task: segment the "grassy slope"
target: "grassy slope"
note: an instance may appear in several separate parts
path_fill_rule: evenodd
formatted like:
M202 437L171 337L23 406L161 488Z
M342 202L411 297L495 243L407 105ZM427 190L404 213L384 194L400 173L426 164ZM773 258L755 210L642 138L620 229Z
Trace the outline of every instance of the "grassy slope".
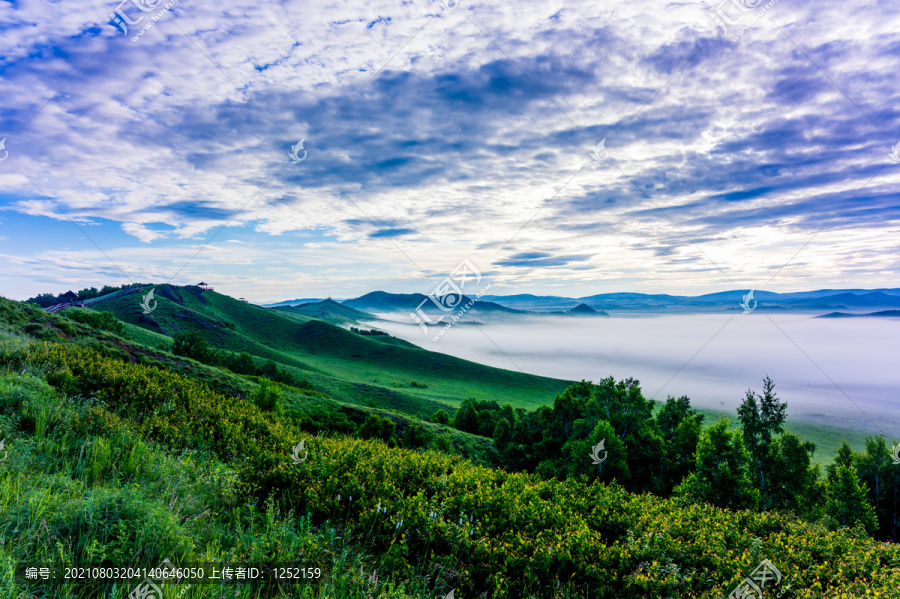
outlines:
M181 331L198 330L216 347L237 351L243 351L318 375L309 377L323 392L343 401L429 415L442 407L457 406L464 398L490 399L529 409L551 402L556 394L571 382L498 369L418 348L411 344L392 339L360 335L299 313L263 309L214 292L200 292L198 288L161 286L157 288L158 307L149 315L144 315L135 298L130 296L95 305L95 309L110 311L124 321L169 336ZM412 387L411 382L426 384L427 388Z
M491 597L546 597L545 588L560 580L559 598L723 597L763 558L774 560L794 589L789 597L887 597L900 581L900 554L897 547L803 523L788 516L734 512L625 493L614 485L543 482L527 475L507 475L439 454L387 449L383 444L346 439L312 439L310 461L299 468L288 464L287 451L296 438L290 423L238 399L210 394L185 378L131 364L128 356L167 355L67 322L60 316L46 317L31 331L63 344L96 344L123 351L124 362L68 362L87 392L68 399L46 382L71 352L28 350L29 339L2 331L4 301L0 299L0 359L10 367L0 373L0 435L10 435L11 460L0 474L0 563L70 561L101 552L114 566L173 557L178 562L235 559L289 561L311 556L331 574L329 583L302 597L403 597L369 586L353 576L359 566L385 574L393 569L415 597L435 597L457 587L460 599L491 591ZM258 511L240 484L245 477L280 490L287 500ZM373 544L362 548L334 536L332 526L355 526ZM0 598L11 599L26 589L0 571ZM221 596L217 589L196 585L183 599L210 599ZM166 363L192 373L209 367L175 361ZM286 506L314 513L312 522L285 512ZM375 502L386 502L391 512L378 515ZM191 425L199 419L210 426L208 434ZM82 597L59 589L51 598ZM120 599L131 589L122 587L108 596ZM251 588L240 596L260 597ZM101 393L99 405L88 398Z
M175 293L159 294L168 287L159 287L156 295L163 298L149 319L143 315L135 295L99 304L94 308L110 310L120 318L135 325L128 328L131 339L158 349L169 348L172 338L155 331L173 332L195 328L205 332L209 340L219 346L236 351L246 351L295 368L298 375L306 375L320 391L339 401L370 408L394 410L407 414L428 416L443 407L451 411L463 398L495 399L502 404L508 401L514 406L532 409L538 405L551 403L555 394L566 382L534 377L479 365L425 350L395 337L360 336L290 309L266 310L214 292L201 292L196 288L174 288ZM818 446L812 460L823 466L831 461L841 443L846 440L855 451L864 451L865 434L855 430L792 420L789 413L787 429ZM705 423L708 427L724 414L719 410L699 410L707 415ZM733 428L737 428L737 414L727 413ZM427 389L409 387L411 381L428 385ZM235 325L234 332L224 326L227 321ZM329 408L323 407L312 412L319 413Z

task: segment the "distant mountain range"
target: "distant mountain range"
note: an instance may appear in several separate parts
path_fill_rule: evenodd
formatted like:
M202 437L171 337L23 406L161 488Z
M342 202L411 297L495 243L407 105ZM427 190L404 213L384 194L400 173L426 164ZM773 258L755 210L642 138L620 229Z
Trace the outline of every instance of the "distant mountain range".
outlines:
M465 307L464 321L471 322L477 319L496 320L518 315L568 315L607 316L617 313L714 313L743 311L742 302L751 290L735 290L695 296L623 292L598 294L584 297L544 296L530 294L500 295L486 295L479 299L467 296L449 298L453 308L444 310L424 294L397 294L376 290L357 298L341 300L309 298L278 302L266 306L312 316L321 315L354 319L364 318L363 314L415 313L418 309L433 319L458 313ZM900 289L823 289L803 292L781 293L753 290L753 297L748 299L748 305L761 312L804 312L832 318L846 316L894 317L900 314Z
M737 290L694 296L681 296L664 294L608 293L576 298L524 294L505 296L485 296L481 298L502 305L532 312L549 312L572 309L582 303L596 310L633 312L716 312L732 310L742 310L741 303L750 290ZM790 310L811 312L845 310L849 311L900 308L900 289L854 290L823 289L804 292L782 293L754 290L751 305L756 302L756 310L771 311L781 311Z
M888 317L895 318L900 317L900 310L886 310L882 311L867 313L855 313L833 312L816 317L818 318L833 318L856 317Z
M295 306L305 304L320 302L328 300L332 300L332 298L300 298L292 300L288 300L260 305L269 308L280 306ZM338 302L343 301L342 299L334 299Z
M420 309L428 313L449 312L440 308L424 294L394 294L382 291L375 291L354 299L344 300L343 305L357 309L371 312L398 311L406 311L410 312ZM483 313L498 312L513 314L524 314L526 311L505 306L490 301L478 300L462 294L457 301L458 296L448 297L448 302L453 308L466 306L473 302L472 310Z

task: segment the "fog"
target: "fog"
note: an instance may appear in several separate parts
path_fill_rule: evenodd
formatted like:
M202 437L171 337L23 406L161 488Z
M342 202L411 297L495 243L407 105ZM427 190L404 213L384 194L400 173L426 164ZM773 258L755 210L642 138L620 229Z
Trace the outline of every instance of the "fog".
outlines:
M456 324L435 342L436 327L426 335L413 323L379 321L366 323L427 349L502 368L569 380L634 377L640 381L645 396L664 400L667 395L688 395L695 406L734 411L749 387L760 392L764 375L773 378L780 398L788 402L789 417L820 422L824 416L830 423L892 437L900 437L900 319L861 318L847 319L816 319L806 314L776 315L739 313L724 315L689 315L613 317L527 317L512 323L479 325Z

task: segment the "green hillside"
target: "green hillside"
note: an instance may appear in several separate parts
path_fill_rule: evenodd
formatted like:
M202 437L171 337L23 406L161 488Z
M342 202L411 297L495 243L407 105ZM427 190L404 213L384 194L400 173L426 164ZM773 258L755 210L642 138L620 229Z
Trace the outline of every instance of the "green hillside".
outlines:
M900 586L900 546L870 538L865 491L856 477L878 472L883 485L897 485L882 445L866 456L845 453L822 485L809 480L801 457L805 450L789 435L772 441L784 451L784 472L775 477L778 500L810 492L794 510L715 507L752 497L741 438L717 423L699 438L699 419L686 403L668 402L655 418L633 381L575 384L556 396L550 406L511 419L518 424L491 439L340 402L298 380L295 386L233 371L242 363L220 349L217 358L230 366L213 366L167 351L160 334L89 310L47 314L37 308L0 298L0 589L0 599L132 598L142 576L103 585L61 576L45 582L24 577L26 565L151 568L168 559L179 566L228 563L289 564L312 569L311 578L282 586L243 583L199 584L197 579L164 583L164 599L278 598L335 599L489 598L570 599L720 598L731 594L764 559L779 570L766 595L795 599L893 597ZM226 342L198 323L231 322L233 334L273 321L248 306L233 306L223 296L192 297L190 291L153 311L159 330L170 332L171 318ZM670 498L628 490L655 481L661 455L664 477L679 471L691 472ZM482 427L493 402L463 402L458 426ZM583 436L585 429L601 435L613 457L599 473L586 456L597 439ZM542 460L538 473L505 471L482 462L496 447L500 453L486 461ZM262 368L281 379L304 369L255 361L241 368ZM599 410L613 415L593 428L577 414ZM323 333L311 349L327 355L339 353ZM545 421L543 442L522 444L517 440L541 431L530 426ZM620 439L612 431L624 416L629 432ZM212 308L202 313L184 313L193 301ZM365 416L344 435L336 432L358 415ZM696 456L696 466L682 462L685 455ZM330 332L329 324L307 322ZM822 494L821 505L807 501Z
M323 301L307 303L293 306L276 306L271 309L283 314L298 314L323 320L330 322L354 322L364 320L378 320L374 315L368 313L337 302L329 298Z
M96 304L93 309L110 312L123 321L169 337L188 331L199 331L212 346L273 360L308 378L318 390L338 400L429 416L441 408L451 411L465 398L489 399L528 409L547 403L571 382L494 368L422 349L392 337L359 335L291 308L265 309L195 286L181 287L162 285L155 288L158 305L151 314L143 314L138 294ZM367 314L332 301L326 304L344 319L358 315L369 318Z

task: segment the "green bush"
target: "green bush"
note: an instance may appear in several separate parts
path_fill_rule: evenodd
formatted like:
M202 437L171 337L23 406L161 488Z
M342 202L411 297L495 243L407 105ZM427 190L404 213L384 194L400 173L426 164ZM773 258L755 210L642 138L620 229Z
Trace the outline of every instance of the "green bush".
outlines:
M441 409L434 413L431 418L431 422L444 425L449 425L451 420L449 415L446 410Z
M359 428L359 435L364 438L369 439L378 439L388 443L392 448L399 443L396 434L396 425L394 421L389 418L380 416L376 414L370 414Z
M65 317L88 325L96 329L105 330L121 336L125 336L125 324L117 318L110 312L89 310L78 308L65 309Z
M251 401L263 410L280 414L283 413L283 405L282 394L276 383L262 376L257 388L250 396Z

